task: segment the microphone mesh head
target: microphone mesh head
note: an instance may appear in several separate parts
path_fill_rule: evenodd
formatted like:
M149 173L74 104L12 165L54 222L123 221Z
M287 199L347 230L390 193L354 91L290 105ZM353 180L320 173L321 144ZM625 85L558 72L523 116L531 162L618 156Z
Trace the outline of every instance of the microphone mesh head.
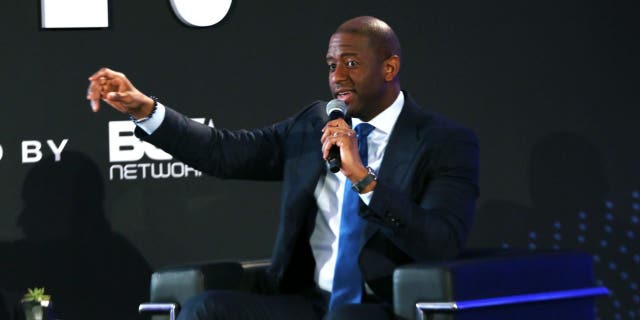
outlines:
M346 114L347 106L344 101L337 99L332 99L326 106L326 112L329 116L332 112L337 111L341 112L342 114Z

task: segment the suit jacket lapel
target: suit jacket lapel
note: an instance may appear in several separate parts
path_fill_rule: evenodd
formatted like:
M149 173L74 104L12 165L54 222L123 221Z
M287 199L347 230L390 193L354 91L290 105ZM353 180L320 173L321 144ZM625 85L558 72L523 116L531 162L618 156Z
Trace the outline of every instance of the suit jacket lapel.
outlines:
M411 174L408 169L419 145L419 132L420 126L418 113L419 107L405 91L405 102L389 139L381 166L378 173L378 181L398 187L405 187L407 180L411 178ZM363 245L378 229L378 226L372 223L366 223Z

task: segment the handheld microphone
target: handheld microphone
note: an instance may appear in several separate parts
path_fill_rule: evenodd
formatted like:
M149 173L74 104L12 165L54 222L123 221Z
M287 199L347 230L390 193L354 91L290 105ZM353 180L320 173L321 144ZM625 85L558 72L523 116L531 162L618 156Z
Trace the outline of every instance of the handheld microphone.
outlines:
M344 119L347 108L347 106L344 101L337 99L332 99L326 106L326 112L329 118L329 121L334 120L340 118ZM326 161L329 169L331 172L335 173L339 171L341 166L340 151L339 147L337 145L333 145L329 150L329 154Z

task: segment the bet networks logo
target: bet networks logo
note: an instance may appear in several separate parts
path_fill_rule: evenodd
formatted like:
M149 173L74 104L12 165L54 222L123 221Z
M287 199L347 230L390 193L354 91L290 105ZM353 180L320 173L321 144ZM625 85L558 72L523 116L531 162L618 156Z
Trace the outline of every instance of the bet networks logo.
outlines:
M127 119L123 121L110 121L108 125L109 137L109 154L111 165L109 169L109 180L130 180L153 179L179 178L198 177L202 176L201 172L179 161L172 161L172 156L160 149L152 145L137 138L134 134L135 124ZM193 118L192 120L204 124L206 118ZM210 127L215 127L213 122L210 118L207 124ZM153 162L139 162L145 158L145 157Z
M43 29L64 28L104 28L109 27L109 11L108 6L109 0L41 0L41 9L42 15L41 25ZM228 13L231 6L232 0L170 0L173 11L182 23L192 27L207 27L212 26L220 22ZM157 1L157 5L165 5L161 2Z

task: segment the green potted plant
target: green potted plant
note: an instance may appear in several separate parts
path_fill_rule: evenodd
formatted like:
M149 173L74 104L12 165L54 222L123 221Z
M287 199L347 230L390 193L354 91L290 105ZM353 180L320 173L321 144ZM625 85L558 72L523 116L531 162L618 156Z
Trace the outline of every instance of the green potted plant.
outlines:
M29 290L23 297L21 301L26 320L45 320L49 319L49 308L51 304L51 299L50 295L46 295L44 287L40 288L27 289Z

